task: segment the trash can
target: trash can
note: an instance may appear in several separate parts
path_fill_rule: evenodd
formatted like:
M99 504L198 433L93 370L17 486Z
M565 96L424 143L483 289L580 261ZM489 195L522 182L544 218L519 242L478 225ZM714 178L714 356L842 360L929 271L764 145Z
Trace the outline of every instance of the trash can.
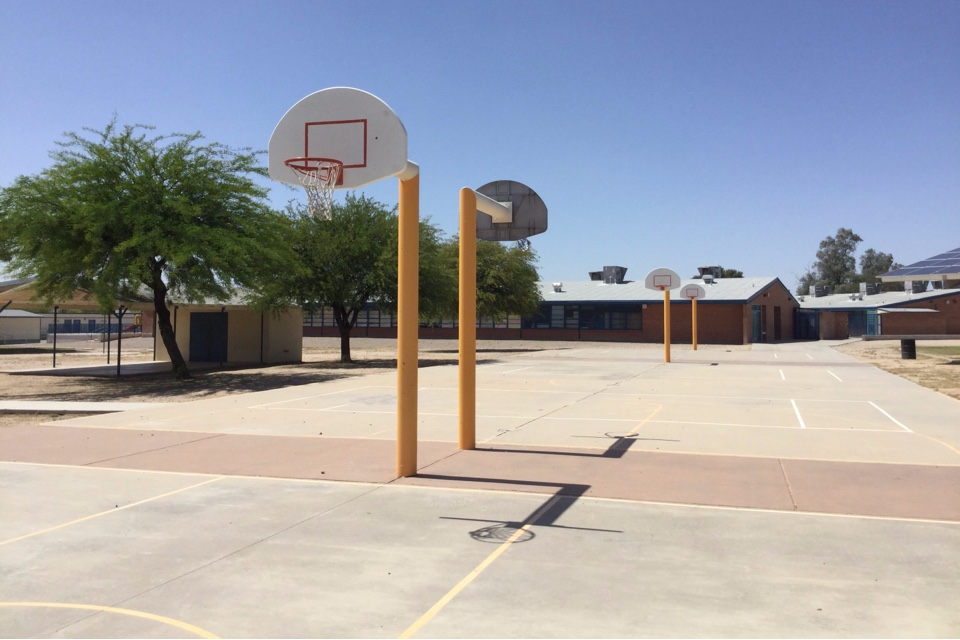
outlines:
M901 359L916 359L916 343L915 339L901 339Z

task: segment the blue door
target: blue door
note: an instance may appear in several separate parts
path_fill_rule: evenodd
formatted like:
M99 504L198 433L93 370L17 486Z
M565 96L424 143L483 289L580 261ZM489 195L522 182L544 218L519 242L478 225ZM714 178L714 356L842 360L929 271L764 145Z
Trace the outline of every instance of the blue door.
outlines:
M221 312L207 312L203 313L192 313L190 317L190 362L217 362L221 363L227 361L227 342L228 314Z

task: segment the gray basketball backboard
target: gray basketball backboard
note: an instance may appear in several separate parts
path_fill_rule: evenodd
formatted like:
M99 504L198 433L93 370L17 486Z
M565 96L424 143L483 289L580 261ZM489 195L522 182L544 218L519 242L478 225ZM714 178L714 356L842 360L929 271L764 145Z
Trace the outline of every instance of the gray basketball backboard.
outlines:
M339 189L355 189L403 172L407 167L407 133L402 123L390 107L376 96L358 89L346 87L335 87L318 91L303 98L287 111L276 126L270 139L268 150L268 171L271 178L296 186L301 184L298 176L285 162L293 158L323 158L341 161L343 165L337 184Z
M477 212L477 238L492 241L513 241L523 239L547 231L547 208L543 201L532 189L521 183L508 180L501 180L488 183L478 188L477 192L499 202L511 202L513 207L512 222L506 223L495 223L491 216L481 212Z

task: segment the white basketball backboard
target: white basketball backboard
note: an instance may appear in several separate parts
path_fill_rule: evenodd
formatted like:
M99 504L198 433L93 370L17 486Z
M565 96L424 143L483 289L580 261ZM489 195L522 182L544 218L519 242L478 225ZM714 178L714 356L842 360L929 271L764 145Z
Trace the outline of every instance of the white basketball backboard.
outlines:
M695 284L687 284L681 290L680 297L690 300L695 300L704 298L706 293L705 289L701 285Z
M645 287L649 289L662 291L667 290L673 290L680 287L680 278L677 273L667 268L658 268L649 272L645 279Z
M406 130L394 111L376 96L358 89L346 87L335 87L318 91L303 98L287 111L276 126L270 139L268 150L268 171L271 178L296 186L301 184L298 176L285 162L294 158L318 158L336 160L343 164L337 183L337 189L355 189L403 172L408 166Z

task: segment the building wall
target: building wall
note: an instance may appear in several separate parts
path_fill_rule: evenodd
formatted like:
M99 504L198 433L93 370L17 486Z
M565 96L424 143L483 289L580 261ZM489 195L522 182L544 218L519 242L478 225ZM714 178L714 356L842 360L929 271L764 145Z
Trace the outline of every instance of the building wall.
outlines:
M0 314L0 344L7 341L16 342L40 342L42 317L4 317Z
M775 281L755 296L749 303L731 302L709 302L709 289L707 300L698 302L698 344L749 344L752 336L752 305L757 304L766 308L765 340L772 341L776 335L776 308L780 307L780 340L792 340L794 331L794 314L797 304L788 291L779 281ZM569 319L550 328L553 314L548 311L540 316L537 322L525 320L521 328L520 322L512 320L499 327L479 327L476 335L481 339L503 339L632 342L662 342L664 338L663 303L632 303L632 312L640 314L641 321L632 329L600 329L582 328L574 316L572 327ZM692 305L690 301L673 297L671 301L671 343L692 344ZM396 337L395 321L387 322L383 316L378 316L378 321L387 326L371 327L358 325L351 332L351 337ZM455 339L459 336L457 326L445 322L439 327L420 326L419 337L425 339ZM321 323L302 327L303 335L307 337L339 337L339 329L328 318ZM596 309L605 303L585 303ZM563 306L562 303L550 302L549 307Z
M918 334L938 335L946 333L944 319L940 313L882 313L881 330L883 335L895 335Z
M836 312L820 311L820 339L831 340L845 339L849 338L849 330L848 311L845 310Z
M291 308L276 316L270 312L262 313L242 307L226 307L227 321L227 363L259 363L270 364L302 361L303 316L299 308ZM222 307L213 305L201 306L190 306L180 305L176 310L175 320L176 340L181 353L187 362L191 362L190 351L190 316L194 313L207 313L220 311ZM157 360L169 361L169 356L158 335L157 342ZM262 361L261 356L261 318L262 324ZM175 314L171 309L171 322Z
M960 334L960 291L955 294L938 298L925 300L897 307L897 309L926 309L932 311L927 313L893 312L880 314L880 330L883 335L924 335ZM848 339L850 335L848 310L828 311L820 310L820 338L825 340Z

